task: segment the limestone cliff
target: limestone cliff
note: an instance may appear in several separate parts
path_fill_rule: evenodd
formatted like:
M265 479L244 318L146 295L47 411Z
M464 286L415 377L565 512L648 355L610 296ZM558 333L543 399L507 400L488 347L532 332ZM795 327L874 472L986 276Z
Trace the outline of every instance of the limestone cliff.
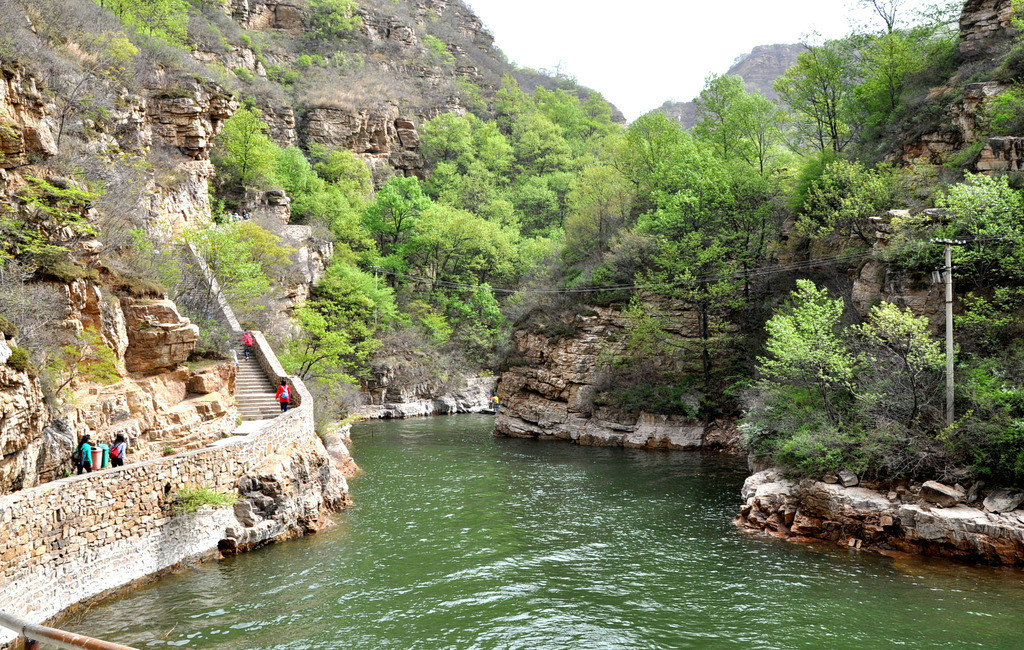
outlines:
M929 104L949 106L928 132L904 135L891 159L907 163L922 162L942 165L958 154L971 153L974 157L965 161L971 170L981 172L1018 171L1023 168L1018 152L1022 142L1017 136L989 138L986 110L993 99L1011 88L1011 84L999 74L998 67L1005 59L1017 34L1013 22L1014 8L1012 0L969 0L964 4L959 23L960 38L958 66L950 79L945 83L930 90L925 101ZM968 83L980 77L989 80Z
M118 433L126 435L134 461L157 458L171 451L195 449L232 432L239 418L234 406L234 366L224 361L185 365L196 345L199 332L169 299L131 294L111 269L84 272L85 278L65 282L37 275L29 282L51 286L55 301L38 309L52 310L51 319L60 325L49 336L54 340L92 330L113 353L118 377L108 386L73 379L61 407L45 394L36 373L0 365L0 407L5 415L0 420L0 493L25 488L60 477L71 469L69 460L78 438L89 433L96 442L109 444ZM73 237L41 220L37 226L55 242L68 246L81 266L98 265L104 249L126 222L166 236L210 220L208 181L214 172L210 159L211 140L223 122L237 107L237 102L214 84L176 77L153 80L157 87L122 95L117 107L101 119L75 113L60 115L61 98L25 69L14 64L0 66L0 211L11 210L25 218L22 194L28 181L39 176L56 187L83 187L80 181L64 177L65 157L85 151L109 177L93 179L94 186L105 188L124 202L85 206L82 213L98 234ZM173 168L173 174L163 173L163 167L141 165L148 155Z
M622 313L612 308L592 307L587 313L566 317L571 333L565 335L525 327L514 333L516 354L507 364L509 368L502 374L498 389L501 409L496 421L496 433L504 436L567 440L581 445L663 449L734 449L738 443L738 434L729 422L703 423L677 416L647 413L641 403L630 411L599 405L597 398L604 381L602 374L608 365L601 358L620 349L621 345L617 337L628 324ZM683 309L668 314L666 319L671 335L692 339L696 334L693 316Z
M0 407L4 414L0 431L3 458L0 462L0 492L16 490L58 478L71 470L70 457L79 437L89 434L96 443L110 444L118 433L127 437L133 462L198 448L231 434L239 422L234 397L234 364L214 361L185 365L197 341L197 327L181 316L171 301L123 296L86 281L77 281L65 287L67 297L65 326L69 331L95 330L115 353L120 377L106 386L79 380L73 383L64 409L49 409L37 376L0 365Z

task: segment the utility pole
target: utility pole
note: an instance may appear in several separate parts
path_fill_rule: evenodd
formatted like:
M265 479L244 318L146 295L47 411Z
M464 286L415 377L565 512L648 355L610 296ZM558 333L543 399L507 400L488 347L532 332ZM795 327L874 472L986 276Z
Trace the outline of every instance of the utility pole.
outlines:
M953 320L953 286L952 263L952 243L945 242L945 298L946 362L946 420L947 426L951 426L955 421L954 402L954 343Z
M946 367L946 404L945 413L947 426L951 426L955 420L954 402L955 392L954 369L954 341L953 318L953 305L954 293L952 268L952 246L957 245L965 245L967 241L957 240L931 240L935 243L943 244L945 248L944 254L945 260L944 270L945 298Z

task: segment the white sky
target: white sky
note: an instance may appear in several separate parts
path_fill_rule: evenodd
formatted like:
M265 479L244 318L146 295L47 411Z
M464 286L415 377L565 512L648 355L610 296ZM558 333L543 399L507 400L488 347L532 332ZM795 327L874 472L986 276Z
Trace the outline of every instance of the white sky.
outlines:
M601 92L631 120L669 100L688 101L698 94L708 73L724 73L738 56L750 51L755 45L800 42L802 36L815 31L829 38L845 35L860 15L853 11L857 0L629 0L622 2L595 0L466 0L495 36L497 44L513 62L529 68L553 70L560 62L562 71L576 77L580 83Z

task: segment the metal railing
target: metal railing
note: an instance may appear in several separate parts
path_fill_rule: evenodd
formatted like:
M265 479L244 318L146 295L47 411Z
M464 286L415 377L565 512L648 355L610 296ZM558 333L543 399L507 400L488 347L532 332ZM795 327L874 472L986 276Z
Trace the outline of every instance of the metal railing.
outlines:
M19 633L21 638L25 641L25 650L35 650L43 646L73 650L83 648L94 650L136 650L128 646L96 639L40 625L36 625L0 611L0 626L4 627Z

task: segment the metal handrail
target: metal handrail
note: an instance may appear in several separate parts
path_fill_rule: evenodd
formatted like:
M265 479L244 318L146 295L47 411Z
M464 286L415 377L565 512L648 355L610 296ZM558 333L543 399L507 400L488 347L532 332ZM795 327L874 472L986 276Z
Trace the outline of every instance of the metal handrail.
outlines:
M16 631L26 640L26 649L39 648L41 643L51 647L61 648L72 650L83 648L94 650L136 650L128 646L96 639L44 626L32 624L4 612L0 611L0 626Z

